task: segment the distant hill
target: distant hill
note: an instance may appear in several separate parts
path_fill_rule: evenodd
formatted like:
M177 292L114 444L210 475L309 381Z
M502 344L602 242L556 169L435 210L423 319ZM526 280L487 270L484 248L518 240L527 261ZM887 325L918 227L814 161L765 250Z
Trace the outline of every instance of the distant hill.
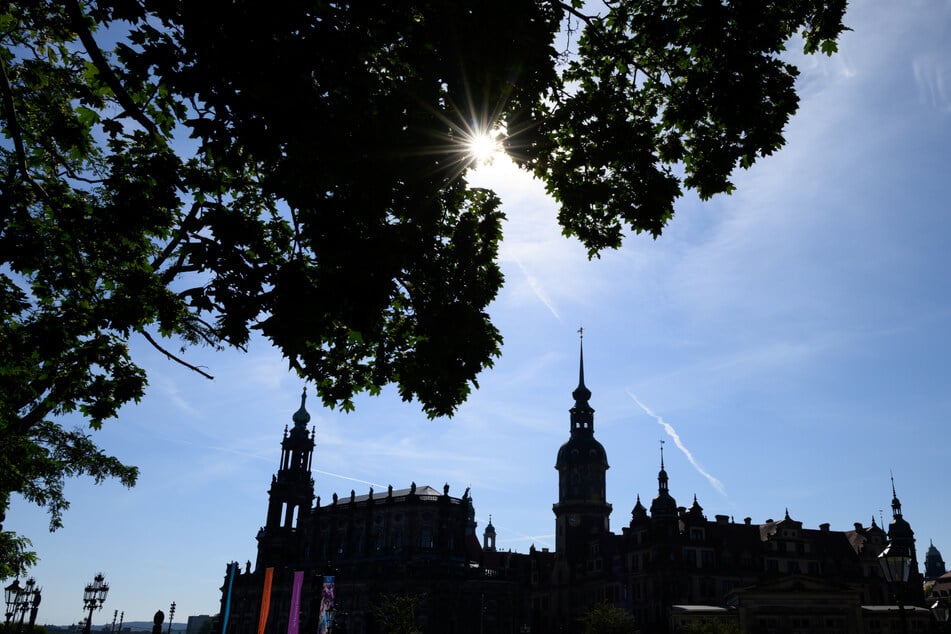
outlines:
M151 632L153 625L153 621L130 621L122 623L122 632ZM104 632L108 633L112 631L112 623L100 624L94 624L91 629L92 634L101 634ZM76 626L68 625L64 626L46 625L47 629L51 632L73 632L82 630L77 630ZM171 627L172 634L183 634L187 628L187 623L173 623ZM168 622L162 624L162 634L168 633Z
M131 621L123 623L123 630L127 629L133 632L151 632L153 625L153 621ZM171 626L171 632L185 632L187 628L187 623L179 623L173 622ZM162 632L164 633L168 631L168 624L166 621L162 626ZM93 627L93 632L95 632L97 628ZM108 624L105 629L109 630Z

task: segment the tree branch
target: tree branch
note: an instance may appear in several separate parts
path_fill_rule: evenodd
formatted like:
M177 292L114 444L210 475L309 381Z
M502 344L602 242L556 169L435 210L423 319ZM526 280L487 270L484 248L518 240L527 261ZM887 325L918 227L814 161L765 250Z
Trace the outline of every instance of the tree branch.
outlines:
M159 269L187 235L187 227L196 216L198 211L201 207L201 203L194 202L189 211L179 224L179 230L176 235L165 248L151 263L151 267L156 273ZM169 270L162 276L163 282L167 284L179 271L176 270L182 263L181 257L178 264L170 268L171 276L166 280Z
M610 45L600 27L593 16L586 14L575 8L569 3L559 1L555 3L567 13L574 16L583 22L588 27L591 37L606 46ZM640 64L636 62L632 64L635 71L643 73L646 77L657 80L659 78L651 74Z
M119 103L128 114L145 129L156 137L161 136L157 127L141 110L121 84L89 30L77 0L65 0L64 4L72 26L78 35L98 72L112 91Z
M16 110L13 91L7 71L5 62L0 56L0 89L2 87L4 108L9 130L14 143L18 166L24 178L40 195L50 205L50 200L45 190L32 177L28 168L25 148L23 140L23 130L20 125Z
M148 342L157 350L166 356L170 360L174 361L195 372L211 380L215 378L197 366L192 365L171 353L162 347L148 332L142 330L139 331Z

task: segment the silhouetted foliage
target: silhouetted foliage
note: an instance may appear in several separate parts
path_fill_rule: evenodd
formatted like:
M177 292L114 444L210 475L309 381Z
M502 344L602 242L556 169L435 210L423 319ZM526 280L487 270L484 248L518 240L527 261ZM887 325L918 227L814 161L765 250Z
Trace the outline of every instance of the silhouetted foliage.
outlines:
M37 560L36 553L30 549L32 545L30 540L11 531L0 531L0 581L20 575L25 570L35 564Z
M632 617L627 611L621 608L602 603L593 607L584 614L580 619L583 634L633 634L636 630Z
M797 107L796 68L779 56L790 41L831 54L841 30L846 0L767 0L743 3L644 0L611 2L600 16L582 14L584 4L541 0L318 2L104 0L20 1L0 7L0 109L4 136L0 148L0 509L14 491L49 510L52 530L61 524L64 478L80 474L134 484L137 471L100 451L83 431L62 429L61 415L76 412L94 429L144 393L147 376L130 355L128 342L138 337L201 374L182 354L192 344L244 347L254 329L272 342L328 405L351 409L354 395L393 384L432 417L452 414L500 351L501 336L485 311L503 282L497 259L503 215L496 195L466 183L466 140L475 130L504 124L506 147L519 165L540 177L558 202L564 233L581 238L592 256L621 244L624 230L660 235L684 187L707 197L732 190L730 174L783 145L782 129ZM557 33L566 33L574 54L556 48Z
M386 594L381 596L369 606L369 611L381 634L421 634L416 624L416 610L420 602L425 598L425 594Z

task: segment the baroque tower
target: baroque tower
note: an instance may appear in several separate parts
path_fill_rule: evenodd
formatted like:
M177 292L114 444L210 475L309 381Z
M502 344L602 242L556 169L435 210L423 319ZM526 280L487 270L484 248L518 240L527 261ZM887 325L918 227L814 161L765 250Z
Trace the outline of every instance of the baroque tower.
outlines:
M605 476L609 467L604 447L594 438L593 419L594 410L589 403L591 393L584 383L583 340L580 347L579 380L578 386L572 393L575 403L570 409L570 437L559 450L555 467L559 474L559 498L553 509L556 519L556 552L570 563L582 560L586 554L586 548L589 541L609 532L609 518L612 508L606 501Z
M269 500L265 526L257 534L258 548L256 568L261 570L265 567L279 565L286 561L293 561L300 552L301 537L297 528L310 513L314 497L314 483L311 472L315 442L313 429L308 433L306 427L311 418L305 407L306 387L302 394L300 408L292 416L294 425L290 432L285 428L281 445L282 449L279 468L276 475L272 476L272 483L268 492Z

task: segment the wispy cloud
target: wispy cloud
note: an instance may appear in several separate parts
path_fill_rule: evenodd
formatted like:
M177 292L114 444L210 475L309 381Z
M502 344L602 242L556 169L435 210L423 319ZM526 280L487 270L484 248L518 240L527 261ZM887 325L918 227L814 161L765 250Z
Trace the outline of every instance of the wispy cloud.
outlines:
M182 393L177 384L168 376L162 372L154 371L150 374L149 385L150 390L159 391L167 402L174 405L192 419L198 419L203 418L201 414L186 398Z
M683 443L681 438L672 425L666 422L663 418L652 411L645 405L630 391L626 391L632 400L648 415L655 419L664 428L666 432L673 440L675 444L686 457L695 470L701 475L722 495L726 496L725 489L721 481L708 472L700 465L691 452Z
M919 97L922 103L943 111L951 111L951 73L936 55L920 56L912 61L913 72L919 91Z

